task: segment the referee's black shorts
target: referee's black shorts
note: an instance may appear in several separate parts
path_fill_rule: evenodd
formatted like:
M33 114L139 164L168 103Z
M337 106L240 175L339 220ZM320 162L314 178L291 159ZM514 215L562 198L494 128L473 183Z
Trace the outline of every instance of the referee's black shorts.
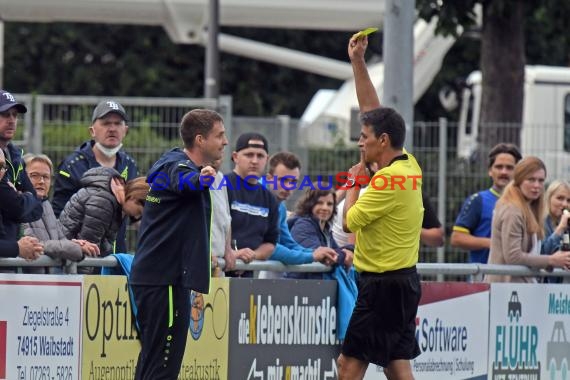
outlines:
M415 335L416 323L415 319L421 295L421 287L418 274L415 267L380 273L361 272L358 278L358 297L356 303L341 350L343 355L385 367L393 360L405 359L410 360L418 356L420 351Z

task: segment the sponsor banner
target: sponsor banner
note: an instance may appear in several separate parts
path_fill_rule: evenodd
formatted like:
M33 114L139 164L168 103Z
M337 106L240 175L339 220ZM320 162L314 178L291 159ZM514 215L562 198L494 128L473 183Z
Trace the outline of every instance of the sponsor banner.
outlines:
M336 333L338 317L336 303L337 281L297 280L257 280L233 279L230 284L231 297L230 304L230 350L228 379L337 379L336 361L339 351L339 344Z
M85 301L84 305L85 315L83 323L83 355L82 378L89 380L102 379L129 380L134 378L140 346L140 342L135 320L131 311L131 301L125 276L85 276ZM229 293L228 279L212 278L211 293L207 295L190 293L192 309L185 354L178 379L222 379L227 378L228 349Z
M82 379L92 380L99 379L133 379L140 345L138 334L131 310L131 306L127 283L125 276L84 276L84 295L83 344Z
M491 305L489 339L489 380L569 379L569 372L570 358L570 287L566 284L524 284L505 283L491 285Z
M0 274L0 304L5 306L0 309L0 379L31 379L72 380L80 378L81 325L82 283L82 276L32 275Z
M185 354L178 379L183 380L212 379L228 379L228 365L230 317L230 278L212 278L210 293L206 295L191 293L191 299L192 311L188 337Z
M487 363L489 299L489 285L454 282L443 283L435 282L422 282L422 294L416 320L416 337L422 354L410 362L415 379L419 380L468 379L487 379ZM375 365L370 365L365 376L365 380L385 379L382 368Z

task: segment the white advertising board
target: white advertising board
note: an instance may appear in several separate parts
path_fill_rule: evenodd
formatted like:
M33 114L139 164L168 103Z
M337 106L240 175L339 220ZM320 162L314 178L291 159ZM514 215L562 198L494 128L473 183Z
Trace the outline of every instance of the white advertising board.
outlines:
M0 274L0 379L21 380L35 379L54 380L75 380L80 378L82 289L82 276L30 275Z
M423 282L422 287L422 295L416 319L416 336L421 352L419 356L410 362L415 380L474 379L487 379L487 363L489 299L489 286L485 284L453 283L437 283ZM370 365L365 376L365 380L385 379L381 367Z
M491 284L491 305L489 339L489 380L498 380L569 379L569 370L570 361L570 286L566 284L555 285L539 284Z

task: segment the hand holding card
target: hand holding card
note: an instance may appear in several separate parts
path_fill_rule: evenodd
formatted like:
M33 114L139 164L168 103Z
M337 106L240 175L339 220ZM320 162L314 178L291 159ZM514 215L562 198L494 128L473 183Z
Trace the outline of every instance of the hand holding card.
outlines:
M360 31L353 36L353 38L358 38L363 36L367 36L379 30L378 28L374 27L370 27Z

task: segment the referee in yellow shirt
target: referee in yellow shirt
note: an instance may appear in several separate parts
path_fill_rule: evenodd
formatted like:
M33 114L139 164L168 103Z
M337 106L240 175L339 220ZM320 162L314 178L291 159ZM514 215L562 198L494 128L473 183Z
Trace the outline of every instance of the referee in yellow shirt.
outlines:
M421 293L420 281L415 267L418 257L423 211L421 170L414 157L403 149L405 137L405 124L401 116L393 109L381 106L364 61L364 54L368 42L366 36L358 37L353 36L349 42L348 51L354 72L356 88L361 114L361 133L359 142L361 161L349 170L350 177L345 186L351 188L347 191L343 214L343 230L356 234L356 247L353 264L358 272L358 296L338 361L339 379L362 379L370 362L382 366L388 379L413 379L410 360L421 354L415 336L415 320ZM373 176L365 192L359 197L361 179L367 176L366 165L375 162L380 168Z

